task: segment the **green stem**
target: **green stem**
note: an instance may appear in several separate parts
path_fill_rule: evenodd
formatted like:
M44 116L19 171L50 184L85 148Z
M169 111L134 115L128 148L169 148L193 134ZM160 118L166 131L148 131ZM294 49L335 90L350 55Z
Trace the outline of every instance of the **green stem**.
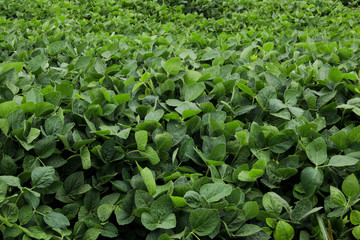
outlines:
M18 202L20 198L23 193L22 189L20 189L21 192L15 202L16 205L17 203Z
M192 231L191 233L194 237L195 236L196 239L200 240L196 234Z

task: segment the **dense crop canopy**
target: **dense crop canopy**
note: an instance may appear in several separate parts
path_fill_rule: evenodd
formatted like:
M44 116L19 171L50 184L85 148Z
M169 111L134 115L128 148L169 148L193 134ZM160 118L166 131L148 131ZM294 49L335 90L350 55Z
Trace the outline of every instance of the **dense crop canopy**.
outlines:
M360 167L360 10L344 7L340 1L324 0L293 1L281 0L178 1L166 0L149 1L137 0L68 1L64 0L0 0L0 230L4 239L145 239L149 240L188 239L273 239L278 240L305 239L360 239L359 171Z

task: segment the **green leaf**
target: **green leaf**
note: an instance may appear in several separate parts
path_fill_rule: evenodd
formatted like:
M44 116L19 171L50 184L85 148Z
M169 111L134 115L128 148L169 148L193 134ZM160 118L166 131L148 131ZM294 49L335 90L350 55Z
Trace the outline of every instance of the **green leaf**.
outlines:
M8 134L9 128L9 124L7 119L2 119L4 118L0 119L0 130L6 135Z
M111 102L116 104L117 106L121 104L129 101L130 99L130 94L121 94L117 95L111 98Z
M333 142L342 150L346 150L344 149L348 148L349 143L348 142L348 137L345 131L339 131L331 136L330 139Z
M308 167L301 171L301 184L305 192L308 196L312 195L318 187L320 187L323 182L324 177L323 174L320 169L316 168Z
M66 42L64 41L56 41L52 43L49 46L48 51L49 49L49 54L51 55L55 55L59 53L64 50L65 50L66 46Z
M43 218L44 222L49 226L53 228L65 228L71 225L69 221L63 214L55 212L50 212L43 216Z
M255 95L255 94L249 87L242 83L236 82L238 83L236 83L240 90L241 90L246 93L252 97L256 96Z
M162 219L160 221L155 218L149 213L146 212L142 214L141 218L141 222L148 230L153 231L156 229L160 228L161 229L171 229L176 227L176 219L175 214L172 213L168 215Z
M205 89L205 87L204 83L200 82L198 83L196 83L184 86L182 89L184 95L184 99L187 101L191 101L190 102L195 100L200 96L201 96Z
M93 228L89 228L85 233L84 237L82 238L85 239L90 240L94 240L98 239L99 234L100 236L101 230L102 229Z
M284 221L279 221L276 226L275 232L274 235L274 239L277 240L289 240L293 239L294 235L294 230L292 226L286 222Z
M33 187L42 188L48 187L49 186L54 182L55 174L55 170L54 168L50 166L45 166L47 167L38 167L33 170L31 174L31 183Z
M0 202L1 202L5 199L7 191L7 185L5 181L1 179L0 180Z
M100 221L104 222L109 219L109 218L111 215L113 211L113 206L109 204L104 204L100 205L97 209L97 215L100 220Z
M340 155L336 155L336 156L331 157L329 162L328 165L329 166L339 167L350 166L356 165L359 161L359 159L347 156Z
M328 77L329 77L329 81L332 83L337 83L341 81L342 81L343 77L342 72L338 69L340 68L334 67L330 69Z
M50 135L54 135L58 134L62 131L63 127L63 123L60 117L58 116L53 116L49 118L45 121L45 129L47 134Z
M268 213L274 213L278 215L280 215L282 211L282 204L279 203L271 194L267 193L263 196L262 202L263 206Z
M256 217L259 213L259 207L257 203L258 202L253 201L249 201L244 204L243 209L245 213L245 218L247 219L251 219Z
M19 187L20 189L21 185L20 180L18 177L12 176L5 176L4 175L0 176L0 178L1 180L5 181L6 184L11 187Z
M342 190L346 196L350 198L358 194L359 190L359 183L357 177L353 174L351 174L343 181L342 186Z
M27 94L26 97L26 101L29 102L34 102L32 103L36 104L43 101L43 96L40 91L39 91L35 89L31 89Z
M8 222L13 223L17 222L19 214L19 210L15 203L4 203L0 209L0 216L4 217Z
M346 199L343 193L338 189L336 187L330 186L330 199L333 204L340 206L345 206L346 204Z
M174 58L167 60L165 63L164 68L168 75L177 75L179 72L182 65L182 63L180 59L178 58Z
M325 140L321 137L318 138L314 140L306 146L306 154L310 161L317 165L320 165L326 162L327 158L327 146Z
M263 48L265 51L266 52L270 52L274 47L274 43L272 42L267 42L263 44Z
M217 226L220 222L219 212L215 209L209 209L200 208L193 210L190 214L190 224L194 232L199 236L206 236L213 232Z
M158 228L163 229L170 229L175 227L176 225L176 219L175 214L172 213L172 201L170 197L166 195L161 197L152 203L150 209L150 213L145 212L141 216L141 220L144 226L148 229L152 231Z
M83 147L82 146L80 150L81 160L82 166L84 170L86 170L90 168L91 168L91 155L89 150L88 147L84 146Z
M161 151L166 151L170 149L172 145L172 138L170 134L168 133L164 133L156 135L155 140L156 145L158 150Z
M259 149L263 148L265 144L265 139L264 134L260 126L255 122L254 121L251 125L249 139L249 144L250 148Z
M274 192L270 192L266 193L268 194L279 203L283 206L288 213L292 212L291 211L291 208L287 201L282 198L281 196Z
M150 169L146 167L140 171L141 176L143 179L145 183L146 187L151 195L154 195L156 192L156 183L152 173Z
M239 237L243 237L250 236L254 234L263 230L263 229L256 225L252 224L245 224L236 232L235 236Z
M37 141L34 147L35 153L41 158L47 158L51 156L54 152L56 147L56 142L54 137L52 136L47 136L42 139L38 141Z
M51 103L45 102L38 102L34 107L35 116L38 117L44 116L49 114L53 112L54 111L54 107Z
M91 59L91 57L89 56L82 56L84 57L80 57L75 64L74 69L78 69L87 68L90 63Z
M187 70L185 71L184 80L185 84L187 84L187 85L196 83L200 78L202 76L201 73L198 72L193 70Z
M360 226L356 226L352 231L353 236L357 239L360 239Z
M141 155L149 160L152 165L155 165L159 163L160 161L160 159L157 153L153 148L149 146L149 147L146 148L145 152L140 152Z
M216 202L222 199L231 194L232 190L232 187L226 184L220 183L211 183L203 185L200 189L200 195L204 197L208 202Z
M45 62L46 62L45 56L44 54L40 54L30 60L28 64L27 68L30 72L34 72L40 69Z
M8 102L4 102L0 103L0 116L4 118L9 114L17 109L17 105L15 101L10 101Z
M141 151L145 150L148 139L148 132L144 130L139 130L141 131L136 131L135 134L135 138L137 145L138 150L142 150Z
M3 73L8 71L12 69L15 69L16 72L18 72L22 71L24 64L24 62L4 62L0 63L0 73Z
M350 220L353 225L360 225L360 211L356 210L352 210L350 214Z

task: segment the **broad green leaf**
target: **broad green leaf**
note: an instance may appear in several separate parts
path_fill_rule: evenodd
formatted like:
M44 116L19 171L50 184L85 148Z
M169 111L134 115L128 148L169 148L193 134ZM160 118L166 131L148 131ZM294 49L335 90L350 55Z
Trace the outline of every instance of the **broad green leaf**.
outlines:
M170 149L172 145L172 138L170 134L168 133L164 133L156 135L155 140L156 145L158 150L161 151L166 151Z
M27 66L27 68L30 72L34 72L40 69L45 62L46 61L45 56L44 54L40 54L36 56L30 60Z
M352 231L353 236L357 239L360 239L360 226L356 226Z
M8 222L13 223L17 222L19 214L19 210L16 204L14 203L4 203L0 209L0 216L4 217Z
M205 87L204 83L200 82L198 83L196 83L184 86L182 89L183 95L184 93L184 98L186 101L190 101L190 102L195 100L204 92L205 88Z
M244 92L251 96L252 97L256 96L255 95L255 93L253 93L253 92L249 87L242 83L236 83L239 88L240 89Z
M155 165L159 163L160 161L160 159L157 153L153 148L149 146L149 148L148 146L144 152L140 152L141 155L149 160L152 165Z
M256 225L252 224L245 224L236 232L235 236L239 237L243 237L250 236L254 234L263 230L263 229Z
M165 63L164 68L168 75L177 75L179 72L182 65L182 63L180 59L178 58L174 58L167 60Z
M24 62L3 62L1 63L0 64L0 73L6 72L11 69L15 69L16 72L18 72L22 71L24 64Z
M268 194L279 203L283 206L288 213L292 212L291 211L291 208L288 202L281 197L281 196L274 192L270 192L266 193Z
M201 73L193 70L187 70L186 72L185 70L184 81L186 85L187 83L187 85L196 83L200 78L202 76Z
M272 42L267 42L263 44L263 48L265 51L266 52L270 52L274 47L274 43Z
M220 183L211 183L203 185L200 189L200 195L204 197L208 202L216 202L222 199L231 194L232 191L232 187L226 184Z
M147 189L150 194L153 195L156 193L156 183L152 173L150 169L146 167L140 171L141 176L143 179L145 183Z
M338 189L336 187L330 186L330 199L333 204L340 206L345 206L346 204L346 199L343 193Z
M48 187L49 186L54 182L55 174L55 170L54 168L50 166L45 166L47 167L38 167L33 170L31 174L31 183L33 187L42 188Z
M326 162L327 158L327 146L325 140L321 137L318 138L314 140L306 146L306 154L310 161L317 165L321 165Z
M347 156L340 155L336 155L332 157L331 157L329 162L328 165L329 166L339 167L350 166L356 165L359 161L359 159Z
M268 86L264 88L256 95L256 99L259 104L261 108L265 109L268 108L269 103L270 99L276 99L277 97L276 91L274 87L270 86Z
M82 166L84 170L88 170L87 169L91 168L91 155L89 150L88 147L84 146L80 149L81 160Z
M249 144L250 148L259 149L261 149L265 144L265 139L264 134L260 126L255 122L254 121L251 125L249 139Z
M274 213L280 215L282 211L282 206L273 196L268 193L266 193L263 197L262 202L263 206L268 213Z
M47 136L40 140L35 143L34 149L37 155L41 158L47 158L51 156L54 152L56 147L56 142L54 137L52 136Z
M117 95L111 98L111 102L118 106L119 105L123 103L128 102L130 99L130 94L121 94Z
M49 114L53 112L54 110L54 105L48 102L38 102L34 107L35 116L38 117L44 116Z
M109 219L109 218L113 211L113 206L109 204L104 204L100 205L97 209L97 215L100 220L100 221L104 222Z
M0 180L6 181L5 182L6 184L11 187L19 187L19 188L21 187L21 183L19 178L14 176L8 176L2 175L1 177L0 175Z
M34 102L32 103L36 104L43 101L43 96L40 91L37 90L33 88L34 89L32 89L27 93L26 97L26 101L29 102Z
M350 198L358 194L360 186L357 178L354 174L350 174L343 182L342 185L342 190L346 196Z
M82 56L84 57L80 57L75 64L74 68L76 69L80 69L88 67L89 63L90 65L91 57L89 56Z
M145 120L149 120L158 121L156 122L160 121L160 120L164 114L164 111L162 109L158 109L158 110L150 112L145 116Z
M330 69L329 74L329 81L332 83L336 83L340 82L343 78L342 73L339 69L338 67L334 67Z
M52 228L65 228L71 225L69 221L63 214L55 212L50 212L43 216L43 218L44 222L49 226Z
M7 119L3 118L1 118L0 121L0 130L6 135L8 134L9 130L9 124Z
M39 208L38 207L40 203L40 193L37 192L27 188L23 188L23 194L24 198L30 205L33 209Z
M352 210L350 214L350 220L353 225L360 225L360 211L356 210Z
M135 138L137 145L138 150L144 151L145 150L148 139L148 132L144 130L139 130L141 131L136 131L135 134Z
M45 121L45 129L47 134L50 135L55 135L61 132L63 128L63 123L60 117L58 116L53 116L49 118Z
M256 217L259 213L259 207L257 203L258 202L253 201L249 201L244 204L243 209L245 213L245 218L247 219L251 219Z
M277 240L289 240L293 239L295 233L293 228L291 225L284 221L279 221L276 226L275 232L274 235L274 239Z
M213 232L217 226L220 222L219 212L215 209L209 209L200 208L193 210L190 214L190 224L194 232L199 236L206 236Z
M333 142L342 150L344 150L349 147L347 146L349 145L347 133L346 135L345 131L339 131L331 136L330 139Z
M323 174L320 169L316 168L308 167L301 171L301 184L305 192L308 196L312 195L318 187L320 187L323 182L324 177Z
M160 221L156 219L149 213L146 212L142 214L141 218L141 222L148 230L153 231L156 229L160 228L161 229L171 229L176 227L176 219L175 214L172 213L168 215L163 219Z
M56 41L52 43L49 46L48 51L49 49L49 54L51 55L55 55L64 50L65 50L66 46L66 42L64 41Z
M99 234L100 236L101 230L101 229L94 228L91 228L87 229L83 238L84 239L90 240L94 240L98 239Z
M7 185L5 181L1 179L0 180L0 202L1 202L5 199L7 191L8 186Z
M6 102L0 103L0 116L4 118L9 114L17 109L17 105L15 101L8 101L10 102Z

